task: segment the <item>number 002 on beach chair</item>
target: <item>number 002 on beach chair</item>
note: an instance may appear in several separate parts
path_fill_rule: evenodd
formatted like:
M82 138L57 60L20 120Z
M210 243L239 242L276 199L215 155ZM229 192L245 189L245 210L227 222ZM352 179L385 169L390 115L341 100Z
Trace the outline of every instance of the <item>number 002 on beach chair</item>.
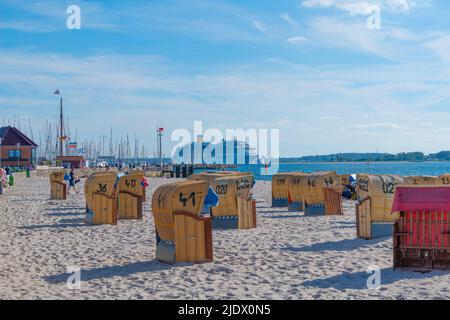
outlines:
M183 181L164 185L158 188L153 195L152 200L152 209L156 230L157 238L156 259L167 263L184 262L208 262L213 260L211 217L202 217L201 212L208 191L209 185L207 181Z
M335 171L328 171L326 172L314 172L301 179L303 194L303 200L304 212L306 216L311 215L343 215L342 202L342 188L340 184L340 180Z
M100 173L94 173L86 180L84 188L86 200L86 223L95 225L100 224L117 224L117 190L116 192L117 174L114 172L102 172Z
M392 209L392 213L400 214L394 226L393 249L393 254L394 268L401 268L422 270L439 269L450 269L450 186L410 185L409 186L399 185L396 189Z
M118 219L142 219L142 211L145 194L145 185L143 185L144 177L144 171L132 171L131 173L124 175L120 177L117 184L118 194Z
M53 171L50 175L50 183L51 199L60 200L66 200L67 194L67 185L64 179L65 174L65 170L60 170L56 171Z
M391 212L395 189L398 184L407 184L410 182L404 177L393 175L375 175L359 174L357 177L357 193L356 214L357 238L372 239L391 236L393 231L393 224L399 215L392 215Z

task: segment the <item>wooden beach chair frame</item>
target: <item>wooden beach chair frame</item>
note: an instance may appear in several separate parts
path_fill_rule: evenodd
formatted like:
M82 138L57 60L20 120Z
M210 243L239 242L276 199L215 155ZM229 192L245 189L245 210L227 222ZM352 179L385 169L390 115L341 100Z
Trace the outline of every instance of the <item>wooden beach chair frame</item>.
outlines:
M67 198L67 185L65 181L64 180L63 181L65 172L64 171L61 171L57 172L52 172L50 175L50 198L53 200L66 200ZM54 173L58 173L62 175L62 180L54 180Z
M403 211L399 211L399 217L394 224L393 243L393 269L403 269L417 271L428 271L436 269L441 270L450 270L450 211L443 209L425 209L410 209ZM431 189L436 188L446 188L450 189L450 186L440 185L403 185L399 187L407 187L408 189L421 188Z
M141 181L144 176L143 172L138 173L136 172L132 172L128 175L121 176L117 182L118 202L118 219L136 219L140 220L143 216L143 203L145 199L145 186L141 186ZM130 182L131 186L124 185L126 180L131 180ZM132 185L134 179L134 184L139 184L135 186Z

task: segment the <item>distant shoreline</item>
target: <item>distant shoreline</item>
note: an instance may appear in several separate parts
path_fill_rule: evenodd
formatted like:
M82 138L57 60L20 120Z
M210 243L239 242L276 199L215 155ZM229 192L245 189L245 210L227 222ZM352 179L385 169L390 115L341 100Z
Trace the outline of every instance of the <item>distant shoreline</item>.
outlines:
M426 160L422 161L295 161L292 162L280 161L279 164L365 164L369 162L369 164L378 163L450 163L450 161L448 160Z

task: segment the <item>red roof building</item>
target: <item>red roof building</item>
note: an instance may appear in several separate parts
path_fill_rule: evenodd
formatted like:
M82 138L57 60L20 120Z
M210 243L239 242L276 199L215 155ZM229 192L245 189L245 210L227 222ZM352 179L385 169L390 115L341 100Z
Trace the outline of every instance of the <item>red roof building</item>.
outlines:
M7 126L5 127L0 127L0 166L3 167L9 166L10 167L18 167L25 168L34 166L36 163L36 149L38 145L15 127Z

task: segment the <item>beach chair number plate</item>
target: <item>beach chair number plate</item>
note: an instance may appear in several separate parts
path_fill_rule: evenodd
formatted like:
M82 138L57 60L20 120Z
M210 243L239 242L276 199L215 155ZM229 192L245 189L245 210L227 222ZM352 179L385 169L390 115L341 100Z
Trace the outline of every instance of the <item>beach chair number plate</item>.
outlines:
M249 183L248 179L243 179L236 181L237 190L248 189L250 187L250 183Z
M314 180L312 181L308 179L308 186L311 187L315 187L315 181Z
M191 198L192 200L192 205L195 206L195 192L190 193L190 194L187 198L182 194L184 193L180 192L179 197L180 204L181 202L185 208L187 204L187 203Z
M125 184L129 189L130 185L133 189L136 185L136 180L134 179L131 180L131 183L128 179L125 181Z
M358 184L360 190L367 192L369 192L369 181L366 179L359 179Z
M105 184L98 184L98 187L97 192L102 193L106 193L107 191L107 185Z
M215 189L216 193L222 195L226 195L227 193L228 185L217 185Z
M334 182L333 178L331 177L324 179L325 185L328 186L332 186Z
M386 194L394 194L395 184L393 183L383 183L382 188L383 188L383 192Z

